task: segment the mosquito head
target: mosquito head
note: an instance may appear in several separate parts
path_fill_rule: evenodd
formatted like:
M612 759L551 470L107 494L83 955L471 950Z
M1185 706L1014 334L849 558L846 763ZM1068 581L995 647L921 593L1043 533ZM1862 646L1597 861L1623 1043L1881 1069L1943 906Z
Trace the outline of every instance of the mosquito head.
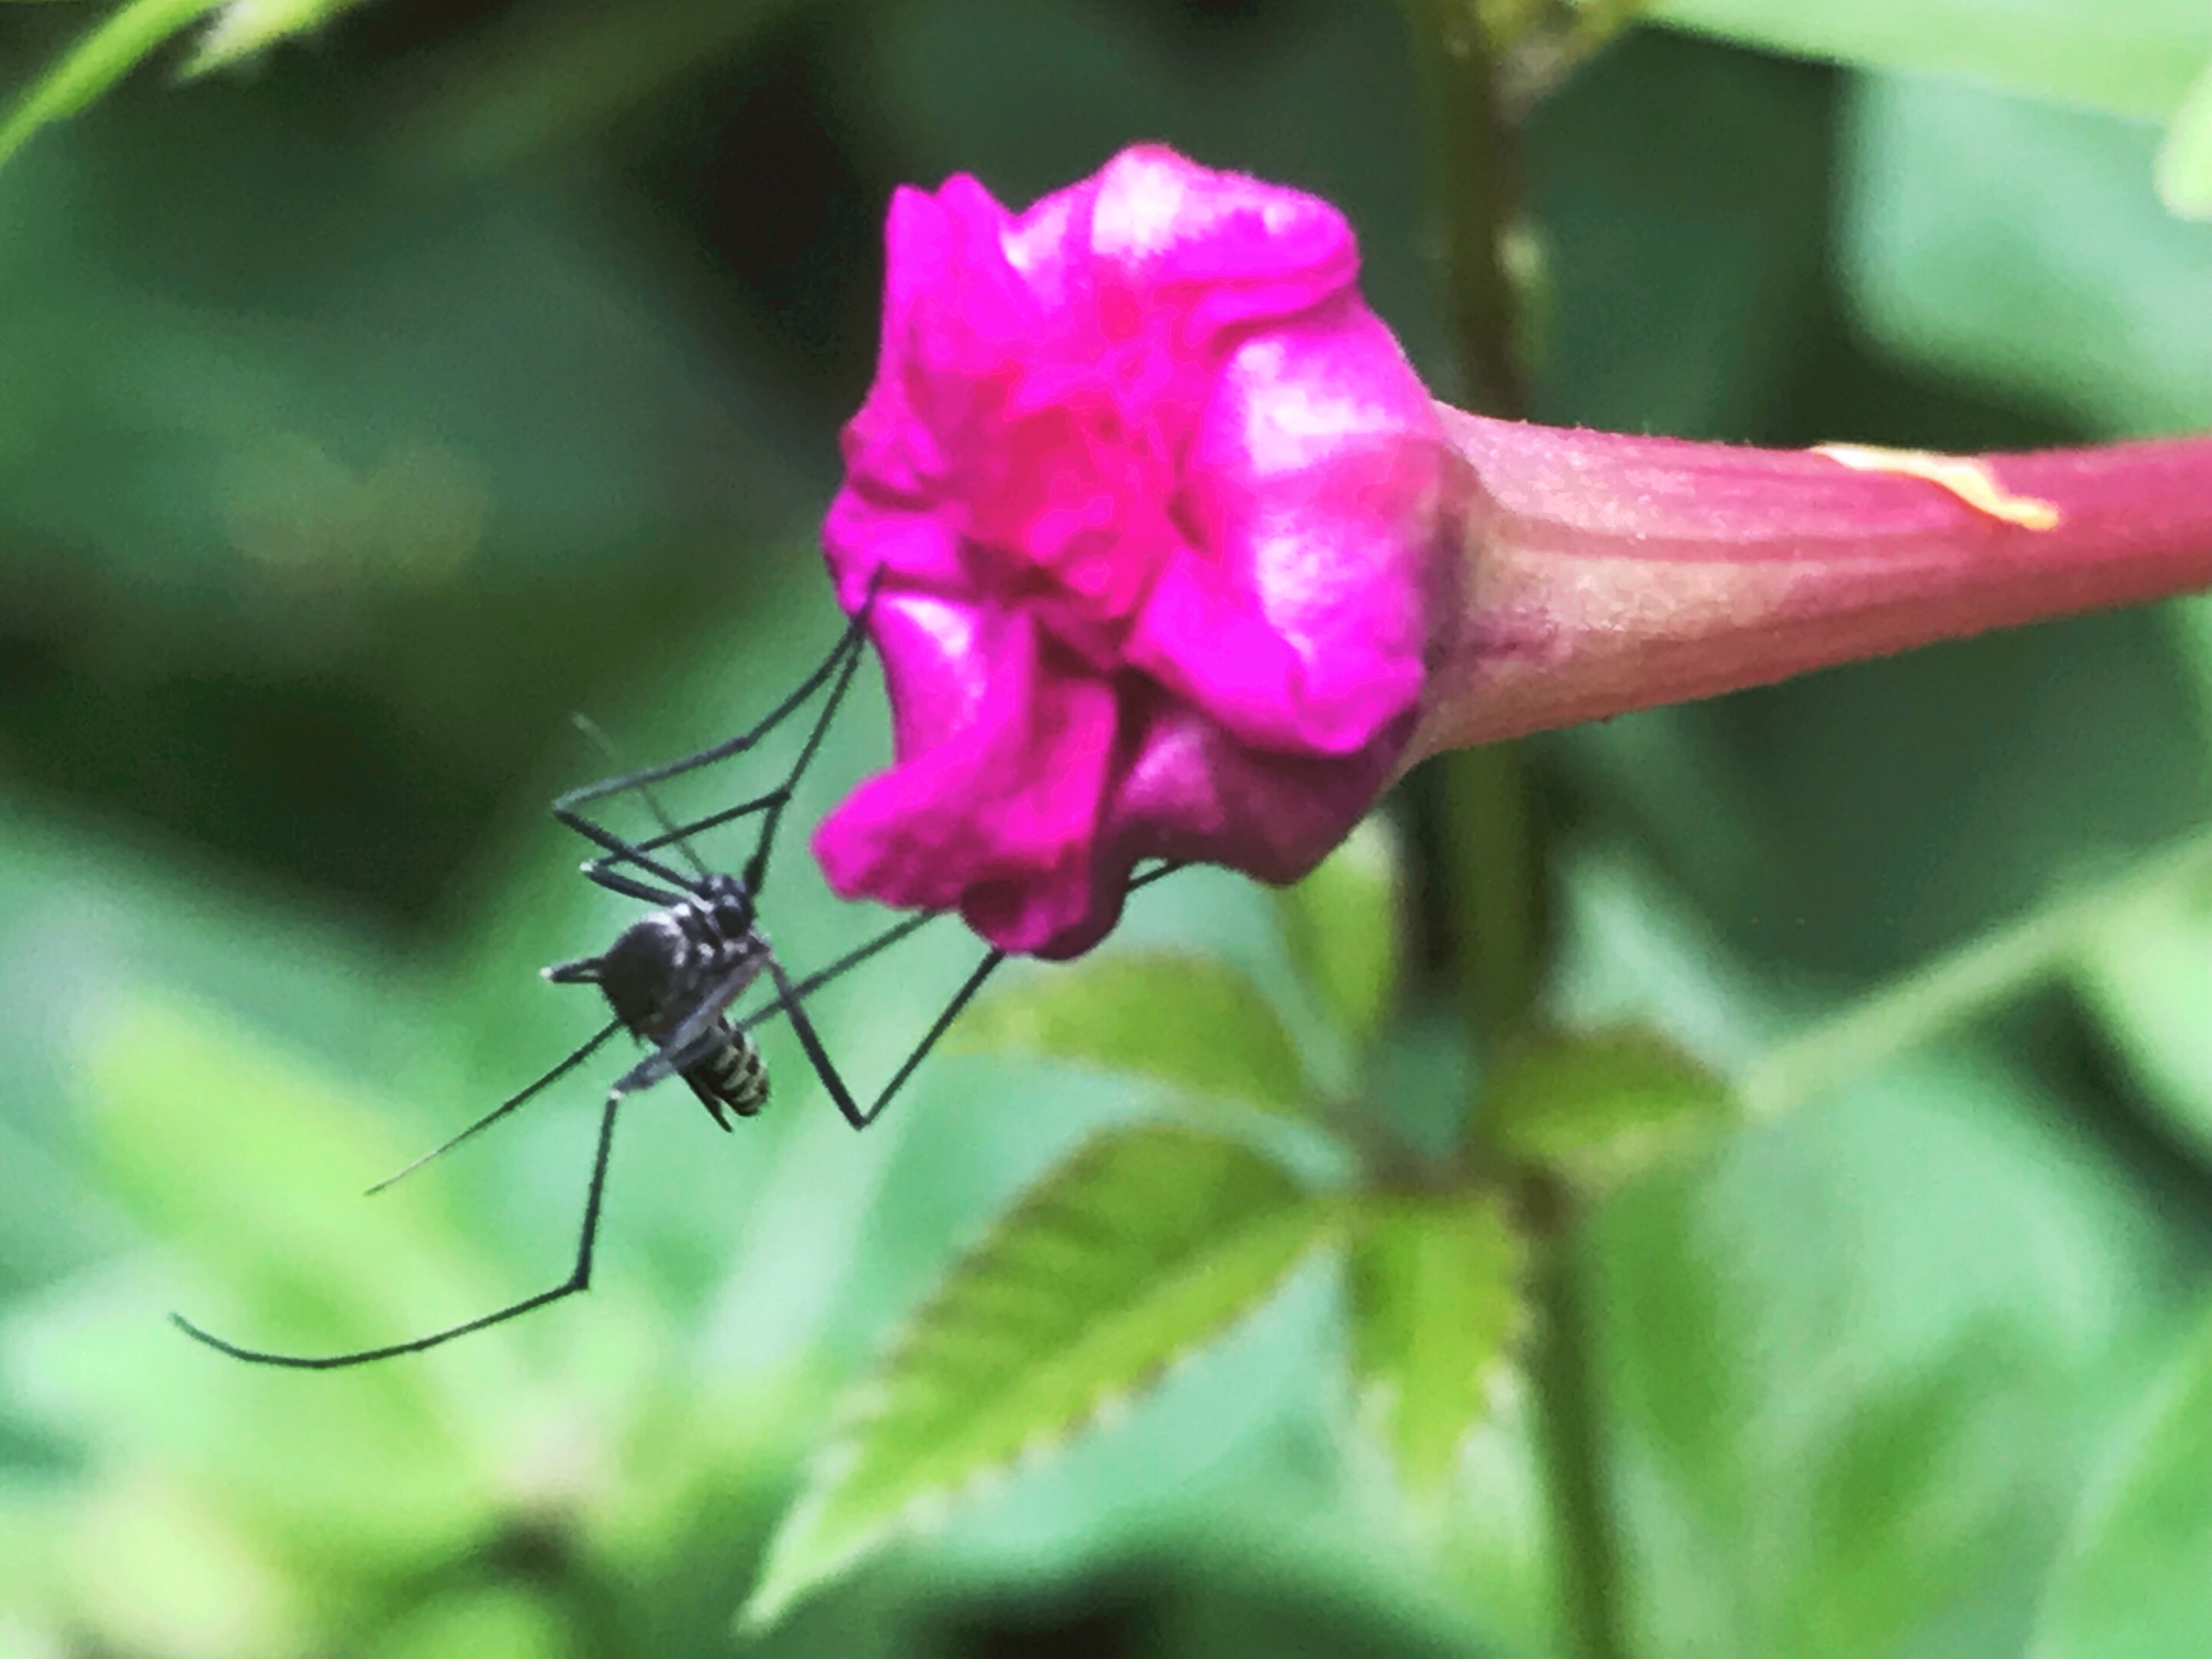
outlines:
M718 927L729 938L738 938L751 928L756 916L752 896L745 883L737 876L717 872L702 877L693 886L698 899L710 912Z

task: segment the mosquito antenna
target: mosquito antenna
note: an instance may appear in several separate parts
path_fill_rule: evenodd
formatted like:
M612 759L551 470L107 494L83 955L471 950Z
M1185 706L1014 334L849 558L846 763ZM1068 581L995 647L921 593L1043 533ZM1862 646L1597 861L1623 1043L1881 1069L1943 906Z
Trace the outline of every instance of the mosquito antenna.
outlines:
M395 1173L366 1188L366 1195L376 1194L458 1146L521 1105L582 1063L608 1041L621 1027L619 1021L611 1022L554 1067L493 1109Z
M646 777L641 775L631 784L646 803L662 833L654 845L674 845L702 879L710 873L686 836L664 809ZM577 728L603 750L611 764L620 766L620 757L610 737L587 715L580 712L571 717Z

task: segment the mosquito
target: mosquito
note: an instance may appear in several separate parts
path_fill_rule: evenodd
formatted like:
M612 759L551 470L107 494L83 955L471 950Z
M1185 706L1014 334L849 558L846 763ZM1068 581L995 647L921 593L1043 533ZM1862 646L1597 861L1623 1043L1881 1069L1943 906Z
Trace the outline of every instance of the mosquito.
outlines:
M559 1284L489 1313L406 1341L337 1354L305 1355L244 1347L173 1313L172 1321L192 1339L244 1362L308 1370L337 1369L417 1352L504 1322L589 1289L617 1116L626 1098L672 1076L681 1077L722 1129L757 1113L768 1098L768 1073L750 1031L781 1014L838 1110L856 1131L874 1122L1004 958L1003 951L988 949L869 1106L862 1109L838 1071L805 1006L811 994L937 918L933 912L907 917L804 978L793 979L764 932L757 908L783 815L851 684L864 650L865 604L820 664L757 726L696 754L572 789L552 804L554 818L600 849L580 867L593 884L650 906L599 955L556 964L542 971L552 983L597 986L612 1016L594 1036L517 1093L369 1191L379 1192L504 1118L589 1060L618 1032L626 1030L651 1050L613 1082L603 1104L573 1267ZM827 690L792 769L769 792L680 826L667 817L653 793L653 785L746 754ZM759 821L754 848L736 875L711 870L693 848L694 836L746 818ZM588 804L635 792L647 800L659 833L633 843L586 814ZM750 1014L733 1019L731 1007L764 977L775 995ZM672 848L684 868L659 856Z

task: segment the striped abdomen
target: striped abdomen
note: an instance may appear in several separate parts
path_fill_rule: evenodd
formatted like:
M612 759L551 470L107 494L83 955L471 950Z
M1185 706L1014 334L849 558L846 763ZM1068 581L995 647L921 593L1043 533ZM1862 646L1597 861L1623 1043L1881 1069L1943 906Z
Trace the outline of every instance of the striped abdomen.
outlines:
M723 1023L718 1029L719 1046L683 1070L684 1079L713 1116L726 1128L731 1127L723 1115L725 1109L745 1118L757 1115L768 1102L770 1081L763 1058L750 1036Z

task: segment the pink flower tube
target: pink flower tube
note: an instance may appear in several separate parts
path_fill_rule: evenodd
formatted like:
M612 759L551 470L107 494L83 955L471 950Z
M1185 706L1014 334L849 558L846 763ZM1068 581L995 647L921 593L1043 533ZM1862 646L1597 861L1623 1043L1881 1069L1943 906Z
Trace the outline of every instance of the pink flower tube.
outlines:
M1004 948L1057 957L1088 949L1113 925L1134 864L1150 856L1218 862L1280 883L1316 864L1404 768L1426 754L1740 687L1985 629L2212 585L2212 439L1966 461L1842 449L1779 453L1482 420L1433 403L1356 289L1357 248L1342 216L1315 198L1144 148L1016 216L966 177L893 200L881 359L866 402L845 432L846 479L823 534L841 603L868 612L893 705L896 761L823 820L814 848L834 888L898 906L955 909Z
M1539 427L1442 410L1454 448L1478 481L1466 527L1464 600L1448 664L1434 677L1407 763L1430 754L1763 684L1815 669L2007 626L2212 586L2212 438L1962 459L1832 447L1785 452Z

